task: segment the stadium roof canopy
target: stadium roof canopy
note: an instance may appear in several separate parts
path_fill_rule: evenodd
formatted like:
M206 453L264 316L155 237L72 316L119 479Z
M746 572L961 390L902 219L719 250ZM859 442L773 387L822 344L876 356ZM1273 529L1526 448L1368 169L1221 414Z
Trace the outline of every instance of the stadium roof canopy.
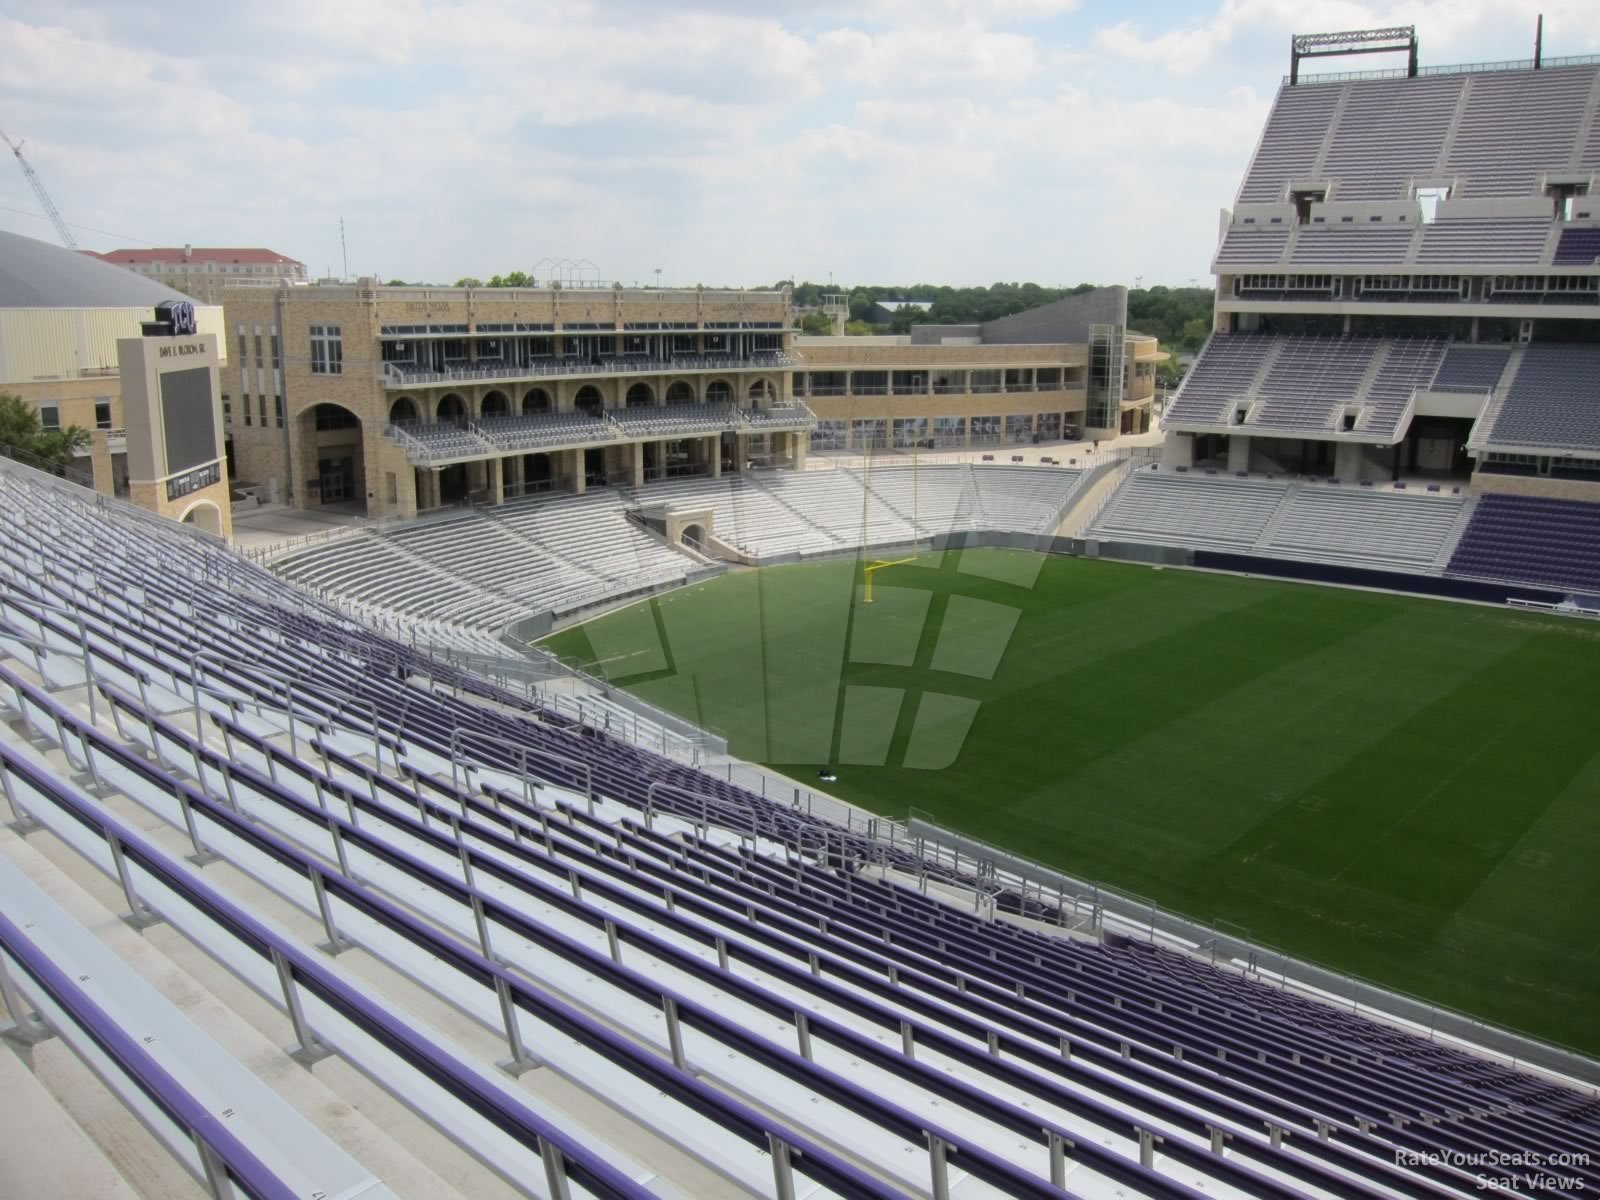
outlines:
M0 308L150 308L167 301L188 301L187 297L178 292L108 263L61 247L13 233L0 231Z

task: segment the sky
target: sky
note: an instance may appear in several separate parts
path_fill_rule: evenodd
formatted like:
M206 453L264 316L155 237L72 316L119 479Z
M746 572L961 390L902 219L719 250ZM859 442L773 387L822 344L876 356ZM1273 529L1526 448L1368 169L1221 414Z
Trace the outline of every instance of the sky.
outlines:
M438 282L585 259L605 282L759 286L785 278L862 283L1206 284L1220 210L1230 205L1284 72L1291 33L1416 24L1424 65L1530 57L1536 13L1545 13L1547 55L1600 53L1600 5L1593 0L1414 0L1398 3L1285 0L853 0L608 0L604 3L532 0L275 0L270 4L0 0L0 126L23 147L82 246L256 245L302 259L315 275L344 272L338 222L345 221L349 274ZM0 229L55 239L15 161L0 163ZM1402 56L1341 60L1346 69L1404 65Z

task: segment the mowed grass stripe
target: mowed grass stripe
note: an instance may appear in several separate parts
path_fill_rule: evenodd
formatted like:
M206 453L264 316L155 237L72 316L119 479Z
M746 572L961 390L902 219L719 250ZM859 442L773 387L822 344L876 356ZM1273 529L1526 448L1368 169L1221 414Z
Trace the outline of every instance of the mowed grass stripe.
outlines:
M1114 756L1091 759L1066 779L1074 791L1103 796L1127 796L1121 815L1148 827L1184 830L1196 854L1219 853L1274 814L1304 809L1314 812L1325 804L1317 785L1358 751L1382 739L1407 718L1472 673L1476 663L1453 655L1454 639L1435 636L1436 626L1419 612L1386 608L1384 618L1332 643L1290 659L1164 724L1153 724ZM1496 643L1480 642L1483 656L1507 653L1526 636L1499 630ZM1192 802L1197 789L1216 796L1214 803L1198 808ZM1219 758L1219 746L1249 746L1249 752Z
M1591 626L1469 606L1225 576L1048 558L1031 589L965 570L948 554L935 570L889 569L878 582L932 592L911 666L847 662L839 629L860 581L857 563L814 564L738 574L676 594L661 607L679 677L641 680L641 695L725 730L736 753L774 763L766 730L819 728L831 742L845 687L903 689L887 766L843 766L835 792L865 807L901 816L913 804L966 831L1202 918L1223 917L1291 951L1593 1052L1600 1044L1600 722L1600 632ZM950 595L1015 607L1023 613L992 680L932 668ZM982 701L958 758L943 770L903 768L921 707L941 697ZM576 629L553 639L559 652L584 654L588 640ZM809 694L771 722L779 695ZM982 566L982 555L1016 552L965 552L958 562Z

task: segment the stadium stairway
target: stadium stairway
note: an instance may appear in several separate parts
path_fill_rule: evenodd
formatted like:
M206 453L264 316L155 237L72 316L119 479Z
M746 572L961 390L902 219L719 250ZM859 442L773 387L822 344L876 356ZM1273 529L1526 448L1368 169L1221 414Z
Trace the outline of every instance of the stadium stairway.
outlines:
M481 1195L508 1185L547 1195L1082 1196L1438 1196L1471 1193L1476 1181L1452 1157L1600 1151L1593 1098L1167 952L1046 933L1050 910L1000 894L977 915L881 878L890 870L981 892L976 880L922 861L906 846L828 824L604 736L344 621L200 540L170 539L62 489L7 472L0 487L16 519L0 530L1 780L29 852L79 873L109 911L125 909L146 931L117 936L212 963L206 979L292 1046L315 1080L367 1079L396 1111L395 1137L460 1192Z

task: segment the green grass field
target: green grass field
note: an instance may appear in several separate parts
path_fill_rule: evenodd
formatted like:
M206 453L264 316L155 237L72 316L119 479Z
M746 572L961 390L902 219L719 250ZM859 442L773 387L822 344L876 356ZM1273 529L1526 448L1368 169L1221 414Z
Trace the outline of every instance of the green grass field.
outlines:
M1203 919L1225 918L1261 941L1588 1052L1600 1052L1600 626L1472 606L1226 576L987 550L931 557L880 572L875 604L861 605L859 563L831 562L740 572L622 610L549 639L555 651L602 662L610 676L646 699L726 733L734 753L808 779L822 762L838 763L836 795L896 817L914 805L953 827Z

